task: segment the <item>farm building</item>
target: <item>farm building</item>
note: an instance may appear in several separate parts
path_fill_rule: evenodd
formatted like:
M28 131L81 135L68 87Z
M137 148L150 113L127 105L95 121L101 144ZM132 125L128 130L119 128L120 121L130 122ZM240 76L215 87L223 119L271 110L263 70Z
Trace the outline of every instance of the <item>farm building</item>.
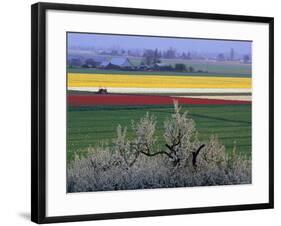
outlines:
M90 68L97 67L103 62L107 60L107 57L103 56L98 56L98 55L87 58L82 56L78 56L78 55L73 54L69 56L67 60L68 66L73 67L85 67Z
M154 66L154 70L161 71L171 71L172 70L172 66L170 64L162 63L156 63Z
M100 65L101 68L108 69L134 69L134 65L132 64L128 58L122 57L114 57L110 59L112 60L107 60L102 62Z
M90 67L98 67L102 64L101 63L107 60L107 58L103 56L95 56L92 58L90 58L85 61L85 65L86 64Z

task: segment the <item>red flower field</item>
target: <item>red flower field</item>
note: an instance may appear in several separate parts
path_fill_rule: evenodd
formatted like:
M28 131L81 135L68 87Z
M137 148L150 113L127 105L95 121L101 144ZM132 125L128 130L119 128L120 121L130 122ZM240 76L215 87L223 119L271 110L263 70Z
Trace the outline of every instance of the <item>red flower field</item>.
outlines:
M169 105L173 104L173 100L177 100L179 104L183 104L200 105L205 104L209 105L214 104L228 105L243 104L251 104L251 101L228 100L210 99L197 98L179 97L162 96L146 95L118 95L106 94L104 95L68 95L67 99L70 106L85 106L108 105Z

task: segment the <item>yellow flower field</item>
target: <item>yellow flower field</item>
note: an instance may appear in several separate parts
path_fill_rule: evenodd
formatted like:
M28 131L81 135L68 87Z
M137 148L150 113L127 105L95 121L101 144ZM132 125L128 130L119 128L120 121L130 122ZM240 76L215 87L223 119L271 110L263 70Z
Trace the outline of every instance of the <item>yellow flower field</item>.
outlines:
M150 75L133 75L111 74L88 74L72 73L68 73L68 87L105 87L144 88L247 88L251 88L252 85L251 78L225 77L194 76L172 76Z

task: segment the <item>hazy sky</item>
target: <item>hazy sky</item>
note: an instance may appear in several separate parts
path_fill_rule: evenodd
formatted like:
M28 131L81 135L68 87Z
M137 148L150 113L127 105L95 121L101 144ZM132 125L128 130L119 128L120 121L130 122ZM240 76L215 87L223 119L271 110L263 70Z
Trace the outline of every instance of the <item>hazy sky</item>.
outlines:
M236 53L243 54L247 54L251 53L251 42L247 41L235 41L217 40L213 40L182 38L169 38L151 37L137 36L115 35L88 34L85 33L68 33L68 47L87 47L104 48L119 47L125 49L153 49L157 48L160 50L165 50L171 47L175 48L178 51L195 51L205 53L221 53L228 52L232 47Z

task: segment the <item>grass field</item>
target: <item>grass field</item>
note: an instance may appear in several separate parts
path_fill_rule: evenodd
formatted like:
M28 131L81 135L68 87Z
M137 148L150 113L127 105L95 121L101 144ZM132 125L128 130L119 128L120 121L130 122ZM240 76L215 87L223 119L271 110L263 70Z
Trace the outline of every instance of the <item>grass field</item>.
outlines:
M67 156L68 160L72 160L75 152L79 154L84 149L88 147L93 147L107 142L109 146L113 138L116 137L116 128L118 124L129 127L132 119L137 120L144 116L148 112L155 115L158 121L157 125L156 134L158 138L158 144L163 140L163 123L165 119L169 117L173 110L173 106L152 105L154 106L106 106L84 107L68 107L67 139ZM225 145L228 152L232 151L234 143L236 140L237 152L244 154L251 158L251 104L247 105L184 105L182 110L189 110L189 116L195 120L201 140L206 140L212 134L217 134L221 143Z
M201 77L193 76L168 76L152 75L148 76L144 75L137 75L115 74L90 74L68 73L68 87L107 87L142 88L251 88L251 78L231 77L219 77L199 76Z
M181 63L186 65L186 67L193 67L197 72L197 70L208 71L208 73L213 74L236 75L240 75L241 76L246 75L250 75L251 73L251 64L246 64L235 62L221 61L223 62L217 61L211 61L197 60L177 59L161 59L162 63L165 63L173 65L173 66L178 63ZM130 61L136 65L140 65L141 59L132 58Z

